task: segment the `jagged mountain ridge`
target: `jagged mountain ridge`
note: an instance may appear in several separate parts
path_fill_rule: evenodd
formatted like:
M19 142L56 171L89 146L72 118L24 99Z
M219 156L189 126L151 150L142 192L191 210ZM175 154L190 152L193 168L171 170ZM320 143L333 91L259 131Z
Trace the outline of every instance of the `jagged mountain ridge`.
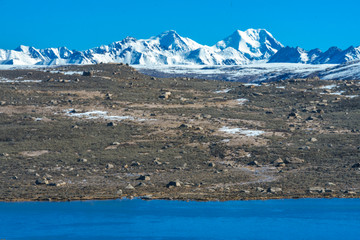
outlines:
M0 50L0 64L29 65L88 64L114 62L119 62L132 64L151 65L173 65L177 64L194 65L198 64L203 65L240 65L249 63L260 60L266 60L283 47L270 33L263 29L251 29L244 31L236 31L231 35L213 46L202 45L188 38L183 37L173 30L167 31L157 36L146 39L142 39L138 40L132 37L128 37L120 41L83 51L71 51L64 47L58 48L37 49L33 47L21 46L14 50Z
M222 40L211 46L202 45L188 38L180 36L176 31L170 30L148 39L136 39L132 37L128 37L120 41L83 51L70 50L65 47L55 48L37 49L33 47L24 46L20 46L14 50L6 50L0 49L0 64L23 65L52 65L75 64L90 64L114 62L144 65L241 65L259 62L267 62L274 63L278 62L293 63L326 64L340 64L356 60L360 60L360 46L356 48L351 47L343 51L337 47L333 47L323 53L320 49L315 49L308 51L298 47L294 48L290 47L285 47L272 36L269 32L264 29L249 29L245 31L238 30Z
M319 49L315 49L307 51L299 47L294 48L292 47L287 47L283 48L278 51L272 56L270 58L268 62L271 63L278 63L282 62L289 63L296 63L319 64L341 64L357 60L360 60L360 46L356 48L352 46L345 50L342 50L336 47L330 47L327 51L323 52Z

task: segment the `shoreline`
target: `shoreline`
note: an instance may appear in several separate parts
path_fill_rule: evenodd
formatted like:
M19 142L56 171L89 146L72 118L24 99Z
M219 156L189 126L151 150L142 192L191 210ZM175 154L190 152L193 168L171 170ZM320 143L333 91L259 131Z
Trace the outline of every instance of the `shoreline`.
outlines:
M346 196L342 195L342 196L338 195L324 196L310 196L302 195L304 196L289 197L277 196L257 198L255 197L242 198L224 199L216 199L218 198L210 199L197 199L175 198L163 198L159 197L159 198L147 196L126 196L118 198L90 198L92 197L86 198L60 199L24 199L2 200L0 198L0 203L15 203L20 202L24 203L29 202L65 202L98 201L121 200L133 200L137 199L138 200L149 201L158 200L171 201L175 201L190 202L188 201L197 202L217 202L240 201L256 201L279 200L286 200L309 199L360 199L360 196L350 196L352 195Z

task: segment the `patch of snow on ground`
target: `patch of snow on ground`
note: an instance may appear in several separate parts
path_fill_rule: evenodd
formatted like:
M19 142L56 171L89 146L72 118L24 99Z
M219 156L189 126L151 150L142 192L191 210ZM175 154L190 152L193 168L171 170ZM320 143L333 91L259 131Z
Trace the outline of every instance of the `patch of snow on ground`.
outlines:
M276 88L281 89L285 89L285 86L276 86Z
M330 90L335 88L338 87L336 84L330 84L332 85L328 85L319 87L319 89L329 89Z
M313 72L322 71L337 65L335 64L315 64L283 63L252 63L254 64L242 65L206 65L208 66L200 65L163 65L159 66L133 65L132 66L141 72L150 73L150 76L153 71L159 72L173 76L186 76L192 75L193 77L209 79L224 79L232 81L236 81L247 76L252 76L252 81L262 81L267 79L269 73L272 78L278 76L291 74L288 77L295 75L298 77L306 77Z
M345 97L350 98L360 97L358 96L360 95L345 95Z
M251 137L252 136L258 136L263 134L266 132L259 130L252 130L240 128L230 128L225 126L221 128L218 130L229 134L235 134L239 133L239 134Z
M330 95L342 95L342 93L346 92L344 91L340 91L336 92L330 93Z
M67 71L65 72L61 72L62 74L67 75L81 75L84 73L81 71L82 72L78 71Z
M238 99L235 100L239 103L237 104L243 105L246 101L247 103L248 99L242 98Z
M68 110L66 114L67 116L74 117L89 119L103 119L113 121L132 120L142 121L146 121L146 119L134 118L136 117L128 116L114 116L108 115L108 112L104 111L92 111L81 113L77 113L72 111L74 110Z
M246 86L262 86L260 84L254 83L246 83L242 85Z
M0 83L38 83L43 81L41 80L19 80L21 79L13 80L5 78L0 78Z
M0 70L5 70L22 69L36 69L50 67L46 65L4 65L0 64Z
M222 90L215 91L215 93L227 93L233 89L224 89Z

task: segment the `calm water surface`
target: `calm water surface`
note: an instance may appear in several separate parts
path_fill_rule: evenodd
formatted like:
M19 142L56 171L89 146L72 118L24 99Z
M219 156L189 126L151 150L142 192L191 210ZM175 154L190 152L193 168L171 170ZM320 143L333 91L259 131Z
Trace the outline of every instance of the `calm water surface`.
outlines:
M240 201L218 202L195 202L122 200L71 202L42 202L0 203L0 239L34 239L38 240L49 239L360 239L360 199L301 199L299 200Z

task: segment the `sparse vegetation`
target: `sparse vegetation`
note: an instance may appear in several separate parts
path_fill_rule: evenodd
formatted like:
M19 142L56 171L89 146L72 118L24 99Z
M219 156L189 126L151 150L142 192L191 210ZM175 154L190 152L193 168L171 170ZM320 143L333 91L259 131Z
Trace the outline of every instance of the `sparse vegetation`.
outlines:
M359 128L360 108L360 81L323 81L316 79L293 79L254 86L239 83L185 78L155 78L141 74L129 66L117 64L99 64L88 66L65 66L41 70L0 70L0 79L9 80L0 82L0 158L1 174L0 199L9 201L24 200L49 200L100 199L145 196L156 199L179 199L214 200L313 197L360 197L360 170L355 165L360 162L360 132ZM262 130L264 134L251 136L253 130ZM223 127L230 127L228 132L218 131ZM329 89L319 87L328 85L337 85ZM229 132L232 128L237 129L236 133ZM63 74L71 71L75 74ZM226 89L230 91L215 92Z

